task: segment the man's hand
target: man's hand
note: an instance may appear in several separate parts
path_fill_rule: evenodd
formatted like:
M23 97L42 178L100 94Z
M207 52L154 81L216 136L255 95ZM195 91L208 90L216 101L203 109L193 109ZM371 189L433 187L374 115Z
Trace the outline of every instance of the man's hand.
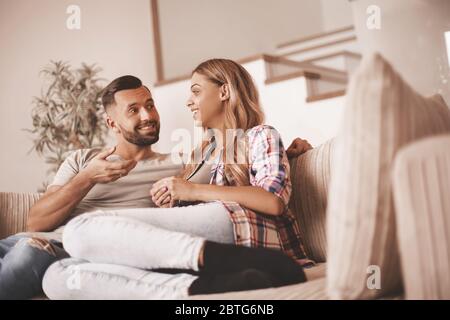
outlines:
M96 183L108 183L128 174L131 169L136 165L136 160L111 162L105 159L115 151L115 147L98 153L88 164L87 167L83 169L68 182L62 186L53 186L48 189L44 196L39 199L30 209L27 222L27 230L34 232L45 232L53 230L65 222L70 214Z
M85 174L92 183L107 183L115 181L122 177L126 176L132 169L136 166L137 162L133 160L120 160L112 162L105 159L109 156L115 152L116 146L107 150L105 150L96 155L80 173Z
M299 156L307 151L312 149L312 147L307 140L306 140L299 138L295 138L287 149L286 152L289 160L290 159L291 159Z

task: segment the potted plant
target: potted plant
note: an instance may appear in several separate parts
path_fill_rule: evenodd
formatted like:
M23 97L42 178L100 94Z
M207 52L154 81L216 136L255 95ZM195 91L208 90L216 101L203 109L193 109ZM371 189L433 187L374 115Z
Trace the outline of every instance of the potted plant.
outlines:
M101 69L93 65L89 66L83 63L80 68L73 70L68 63L60 61L51 61L49 65L41 71L48 83L42 91L40 96L33 99L32 120L32 130L26 130L34 135L33 146L30 152L34 150L41 156L45 157L45 162L51 166L46 174L55 173L70 152L77 149L88 148L103 146L107 133L107 129L104 119L104 111L101 105L100 96L103 87L99 84L105 80L97 77ZM48 182L44 182L43 186L45 191Z

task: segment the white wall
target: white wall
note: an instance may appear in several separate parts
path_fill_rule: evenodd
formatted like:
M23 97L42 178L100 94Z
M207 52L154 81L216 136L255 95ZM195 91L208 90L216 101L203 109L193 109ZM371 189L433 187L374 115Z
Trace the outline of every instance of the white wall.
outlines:
M151 89L153 96L161 120L160 135L159 141L154 149L160 152L171 152L175 150L171 149L178 144L176 140L172 140L172 135L176 135L180 129L192 136L194 131L194 124L191 112L190 112L186 106L186 102L190 91L190 79ZM191 147L193 147L193 142L182 151L189 153Z
M1 41L0 64L0 191L23 192L35 192L45 179L48 168L43 159L34 153L26 154L32 147L32 136L21 129L31 128L32 97L39 95L44 81L39 76L39 72L51 59L68 61L76 68L81 62L96 63L105 70L100 75L108 80L126 74L136 75L148 84L154 83L155 77L154 54L151 24L150 0L76 0L0 0L0 37ZM219 55L236 59L248 55L270 51L279 43L322 31L321 2L314 0L229 0L225 1L213 0L159 0L163 37L165 67L174 75L189 71L202 59ZM162 122L161 139L155 149L168 150L173 145L170 138L173 129L182 127L192 131L192 120L189 112L183 111L188 88L182 82L173 85L177 88L172 94L168 88L158 88L154 92ZM324 137L308 137L307 132L284 128L283 121L293 121L288 116L272 114L269 118L279 130L285 132L285 140L289 140L298 132L315 143ZM66 7L72 3L81 7L81 30L67 30L66 25ZM276 94L269 94L264 100L277 107L284 104ZM293 104L286 110L300 111Z
M158 2L159 7L163 57L165 78L169 78L189 73L197 64L206 59L214 57L237 59L255 54L272 52L278 44L298 38L323 31L322 21L321 2L316 0L188 0L163 0Z
M74 66L79 66L81 62L96 63L104 69L102 76L109 80L124 74L133 74L139 77L146 83L152 83L154 79L153 55L150 13L150 4L148 0L119 1L103 0L79 0L75 1L57 0L1 0L0 5L0 37L1 41L0 62L0 144L1 148L0 159L0 191L34 192L43 182L47 168L43 160L34 153L27 155L27 151L32 147L31 136L21 129L31 127L31 119L32 97L40 94L42 80L38 73L51 59L68 61ZM66 30L67 5L77 3L81 8L81 30Z
M353 24L352 7L351 9L350 0L320 0L321 4L322 20L322 27L324 31L329 31L343 27L345 27Z
M450 0L355 0L351 2L353 10L357 35L364 53L375 51L381 52L413 87L424 95L431 95L435 93L441 93L446 101L450 106L450 72L444 36L444 31L450 31ZM366 25L367 17L366 9L370 5L377 5L381 11L381 29L368 29Z
M306 139L314 146L317 146L336 135L340 120L343 107L344 97L340 97L312 103L306 103L307 92L306 87L305 78L301 77L269 84L264 83L267 77L263 60L259 60L249 63L243 65L252 76L258 88L260 95L260 99L266 118L266 123L275 127L280 133L286 148L294 138L299 137Z
M337 132L344 106L345 96L312 103L306 103L306 88L305 79L301 77L266 85L264 82L267 77L263 59L259 59L243 65L251 74L260 93L260 99L266 118L266 123L275 127L280 133L286 146L296 137L306 138L312 145L316 146L335 136ZM171 109L158 107L161 117L170 120L161 123L160 143L157 149L162 152L174 152L175 148L180 146L181 139L172 139L172 132L184 132L191 139L186 139L188 148L182 148L185 152L195 144L193 120L190 112L185 106L185 102L189 94L190 81L186 80L153 89L154 96L159 106L171 106ZM184 131L178 131L181 127Z

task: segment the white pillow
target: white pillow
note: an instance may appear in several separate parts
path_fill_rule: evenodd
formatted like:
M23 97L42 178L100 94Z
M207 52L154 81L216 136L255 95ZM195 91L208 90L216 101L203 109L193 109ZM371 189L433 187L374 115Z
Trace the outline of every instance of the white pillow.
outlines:
M330 299L371 299L402 290L402 281L396 234L396 230L391 181L392 163L398 149L404 145L422 137L450 131L450 112L447 106L436 99L424 98L409 87L385 60L377 53L364 58L360 66L351 79L347 94L346 107L340 129L335 142L335 162L332 168L327 211L327 237L328 241L327 288Z

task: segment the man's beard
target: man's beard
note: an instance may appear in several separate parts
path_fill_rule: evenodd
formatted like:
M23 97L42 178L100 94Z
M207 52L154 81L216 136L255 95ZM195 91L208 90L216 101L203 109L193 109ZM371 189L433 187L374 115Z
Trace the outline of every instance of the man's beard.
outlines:
M140 146L146 146L151 145L155 143L159 140L159 135L160 127L159 122L153 121L148 121L140 124L139 126L135 127L134 131L128 131L124 129L121 125L118 125L121 130L123 136L125 140L133 144ZM138 132L139 127L152 124L155 126L155 132L150 135L144 135Z

